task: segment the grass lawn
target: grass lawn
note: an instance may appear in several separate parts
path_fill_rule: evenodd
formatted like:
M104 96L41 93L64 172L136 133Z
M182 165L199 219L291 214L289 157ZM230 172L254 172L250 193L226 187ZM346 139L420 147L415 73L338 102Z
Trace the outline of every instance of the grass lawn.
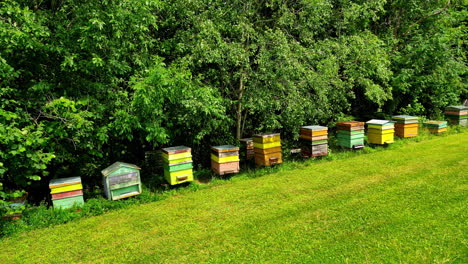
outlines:
M304 168L270 174L258 178L228 181L224 184L194 192L171 197L159 202L133 206L95 217L81 219L67 224L36 230L0 240L0 263L198 263L202 262L225 263L455 263L468 263L467 233L468 235L467 200L468 132L407 144L399 148L314 164Z

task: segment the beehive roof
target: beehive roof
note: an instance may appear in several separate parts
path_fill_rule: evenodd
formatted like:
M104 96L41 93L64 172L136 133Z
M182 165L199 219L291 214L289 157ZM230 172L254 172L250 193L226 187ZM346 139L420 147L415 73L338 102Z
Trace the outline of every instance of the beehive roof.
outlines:
M106 177L107 176L118 169L124 167L136 169L140 170L140 167L136 166L137 165L121 162L116 162L111 165L100 172Z

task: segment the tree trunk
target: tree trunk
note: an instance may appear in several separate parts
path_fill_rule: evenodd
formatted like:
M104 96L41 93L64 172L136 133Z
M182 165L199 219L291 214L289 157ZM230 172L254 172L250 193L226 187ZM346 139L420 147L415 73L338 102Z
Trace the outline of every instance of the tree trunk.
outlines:
M236 137L237 139L241 139L241 134L242 114L242 100L244 89L244 75L242 74L240 78L239 84L238 97L237 109L236 116Z

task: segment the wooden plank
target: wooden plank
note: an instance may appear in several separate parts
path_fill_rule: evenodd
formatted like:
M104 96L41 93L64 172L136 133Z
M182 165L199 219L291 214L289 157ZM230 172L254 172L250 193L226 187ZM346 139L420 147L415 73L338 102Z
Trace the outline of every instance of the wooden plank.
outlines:
M282 163L282 156L281 152L275 152L277 153L262 154L256 153L255 156L255 163L260 166L269 166Z
M189 163L185 163L174 165L164 165L164 170L166 170L170 172L178 171L183 170L192 169L193 167L193 163L191 162L187 162Z
M119 175L112 176L108 177L109 179L109 185L113 185L128 182L135 181L139 181L139 172L134 172L130 173Z
M78 184L70 185L57 188L55 188L51 189L51 194L66 192L72 191L79 190L83 189L83 187L81 183Z
M173 147L163 148L162 150L164 153L168 155L182 153L187 152L191 152L191 148L190 147L182 146L175 146Z
M72 191L66 192L52 194L52 200L56 200L61 199L68 198L76 196L83 196L83 190L76 190Z
M55 208L59 208L64 209L69 208L75 205L80 206L84 204L84 201L83 196L76 196L74 197L65 198L63 199L53 200L52 203L54 207Z
M184 152L180 153L172 154L162 153L162 158L163 156L164 161L168 162L169 161L181 159L186 158L190 158L192 157L191 152Z
M255 143L266 144L279 142L281 141L279 132L276 134L270 134L272 135L267 137L257 136L258 135L253 136L254 147L255 147Z
M219 157L224 157L235 156L239 156L239 151L231 151L229 152L211 152L211 154L216 156Z
M111 185L110 188L111 191L124 188L127 187L135 185L139 185L140 183L139 179L138 181L127 182L118 184Z
M135 185L128 186L118 189L112 190L111 192L112 200L115 200L125 198L130 196L127 195L131 194L131 196L137 195L141 193L141 187L139 184L135 184Z
M344 122L340 122L336 123L337 126L344 127L363 127L365 123L364 122L356 121L346 121Z
M211 167L213 172L219 175L223 175L227 174L238 173L240 170L239 162L238 161L236 162L220 163L214 162L216 161L211 160Z
M276 147L272 148L268 148L266 149L256 148L254 150L254 155L258 153L259 154L268 154L272 153L281 152L282 150L282 148L280 147Z
M260 143L254 142L254 149L256 148L265 149L279 147L281 146L281 142L279 141L275 142L267 143Z
M231 145L224 145L220 146L215 146L211 147L211 150L218 153L231 152L235 151L239 151L239 147Z
M66 178L52 179L49 183L49 187L50 189L57 188L65 186L77 184L81 183L81 178L79 177L68 177Z
M239 161L239 156L234 156L222 157L218 157L215 155L211 154L211 160L215 160L213 161L220 163L232 162Z

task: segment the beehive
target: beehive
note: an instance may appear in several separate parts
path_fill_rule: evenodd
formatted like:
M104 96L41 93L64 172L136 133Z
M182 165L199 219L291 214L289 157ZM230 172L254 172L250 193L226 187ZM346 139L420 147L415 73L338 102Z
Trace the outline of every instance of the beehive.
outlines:
M428 121L424 123L424 125L427 129L428 127L429 132L434 134L438 134L443 133L447 131L447 121Z
M418 128L419 126L418 117L411 116L407 115L396 115L398 116L393 116L393 120L395 120L396 121L395 126L395 135L398 137L403 138L416 137L418 134Z
M121 162L116 162L111 165L105 169L101 171L103 178L104 191L107 199L112 200L117 200L141 194L142 190L140 175L140 169L137 165Z
M372 144L378 144L380 145L393 143L394 141L394 121L384 120L373 119L366 122L368 128L367 132L368 138L368 142Z
M255 158L254 148L253 146L253 142L252 138L243 138L245 139L240 139L241 148L242 158L244 160L251 160Z
M467 126L468 114L468 107L461 105L463 106L450 106L446 107L445 111L445 115L450 124L453 125Z
M306 157L312 157L323 156L328 154L328 128L324 126L319 126L316 125L312 126L305 126L301 127L300 131L300 135L301 151L302 155Z
M262 166L270 166L276 164L282 163L281 142L279 133L264 133L262 134L257 134L253 136L253 142L255 157L255 161L257 165Z
M174 185L183 183L193 181L193 168L192 161L191 148L183 146L177 146L175 147L163 148L162 156L165 163L164 166L164 174L165 178L170 185Z
M341 122L337 123L337 141L338 145L347 148L358 149L362 149L364 146L364 122L354 121L347 121L345 122Z
M83 188L80 177L70 177L66 178L54 179L49 182L49 187L51 191L51 197L54 208L60 208L64 209L69 208L75 205L80 206L84 204L83 193Z
M212 171L218 175L222 175L234 173L238 173L240 169L239 164L240 159L239 158L239 148L235 146L229 145L225 145L221 146L217 146L211 147L211 163Z

